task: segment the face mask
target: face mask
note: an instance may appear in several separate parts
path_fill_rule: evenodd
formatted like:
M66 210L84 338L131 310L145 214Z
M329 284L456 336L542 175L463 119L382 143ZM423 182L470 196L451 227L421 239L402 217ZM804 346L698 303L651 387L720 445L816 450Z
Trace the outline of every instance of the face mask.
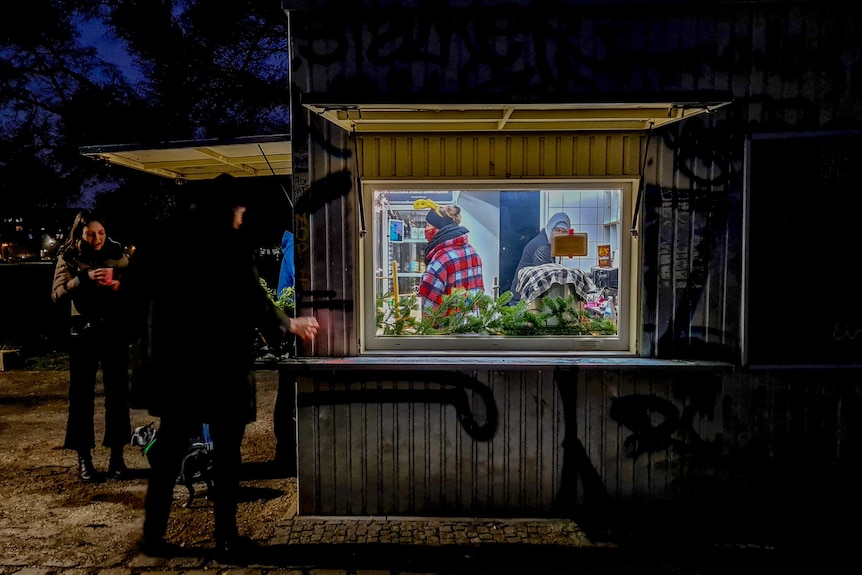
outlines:
M437 229L437 228L432 227L428 226L430 227L426 227L424 231L425 235L426 241L430 242L436 234L438 230Z

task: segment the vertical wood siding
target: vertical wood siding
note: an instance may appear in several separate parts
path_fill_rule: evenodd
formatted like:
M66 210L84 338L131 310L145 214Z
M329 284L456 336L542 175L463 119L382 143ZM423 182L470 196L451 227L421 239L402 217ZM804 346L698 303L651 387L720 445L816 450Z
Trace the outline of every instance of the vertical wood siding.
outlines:
M306 515L383 515L517 517L573 517L587 508L601 514L641 505L688 504L697 506L768 505L800 511L832 498L859 501L856 483L862 460L862 382L852 370L821 371L816 379L795 371L763 372L688 370L562 369L537 371L397 372L366 374L360 371L338 377L322 375L300 378L298 387L299 513Z
M349 152L349 139L343 131L317 118L312 128L331 143L336 153L310 153L308 162L311 173L325 175L310 184L304 194L295 194L296 214L296 272L298 311L300 315L315 315L322 325L319 334L312 344L299 343L300 353L307 356L346 356L358 354L358 254L362 222L355 173L355 158Z
M487 516L553 516L562 484L564 425L563 405L550 371L526 374L519 372L474 371L462 372L417 373L408 380L397 380L390 374L355 372L338 379L320 376L298 380L299 510L301 514Z

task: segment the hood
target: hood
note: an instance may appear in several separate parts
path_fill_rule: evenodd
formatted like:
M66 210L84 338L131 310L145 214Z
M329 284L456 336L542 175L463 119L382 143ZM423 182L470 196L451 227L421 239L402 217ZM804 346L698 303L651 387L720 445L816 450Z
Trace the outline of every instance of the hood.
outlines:
M545 233L549 240L550 240L554 228L558 226L558 224L563 223L566 228L569 229L571 228L571 224L568 215L562 212L558 212L550 217L545 228Z

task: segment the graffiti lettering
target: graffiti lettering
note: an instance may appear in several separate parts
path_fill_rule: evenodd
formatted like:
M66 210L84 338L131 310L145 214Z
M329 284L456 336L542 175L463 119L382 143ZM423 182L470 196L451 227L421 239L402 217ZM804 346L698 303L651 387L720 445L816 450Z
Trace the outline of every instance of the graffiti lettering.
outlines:
M717 443L703 440L695 429L694 422L699 417L713 418L716 400L721 388L720 378L709 378L703 381L682 382L674 386L674 397L684 402L681 410L669 400L653 395L636 394L614 399L610 409L610 417L634 433L624 439L624 447L633 459L637 459L640 455L670 449L684 453L700 452L714 453Z
M310 238L310 232L308 215L304 213L296 213L295 218L294 243L295 255L297 262L303 262L296 266L296 282L299 287L300 292L310 289L310 280L305 262L309 255L310 248L309 244Z
M835 340L846 340L844 339L855 340L862 332L862 328L854 328L845 324L835 323L832 336Z

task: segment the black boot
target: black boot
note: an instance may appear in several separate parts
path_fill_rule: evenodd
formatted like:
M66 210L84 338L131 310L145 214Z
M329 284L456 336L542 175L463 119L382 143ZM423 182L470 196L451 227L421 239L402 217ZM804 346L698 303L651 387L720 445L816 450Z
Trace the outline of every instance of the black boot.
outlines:
M122 449L112 449L109 462L108 473L108 477L115 479L125 479L129 474L129 470L124 461Z
M246 537L235 537L224 540L217 540L216 545L216 559L218 563L229 565L245 566L252 562L260 552L260 546L254 541Z
M91 456L88 454L79 453L78 464L79 475L81 480L86 483L93 483L98 481L99 479L98 475L94 467Z
M168 542L160 537L152 537L148 538L145 536L138 540L136 544L137 550L141 553L149 557L166 558L178 557L183 555L183 548L177 545Z

